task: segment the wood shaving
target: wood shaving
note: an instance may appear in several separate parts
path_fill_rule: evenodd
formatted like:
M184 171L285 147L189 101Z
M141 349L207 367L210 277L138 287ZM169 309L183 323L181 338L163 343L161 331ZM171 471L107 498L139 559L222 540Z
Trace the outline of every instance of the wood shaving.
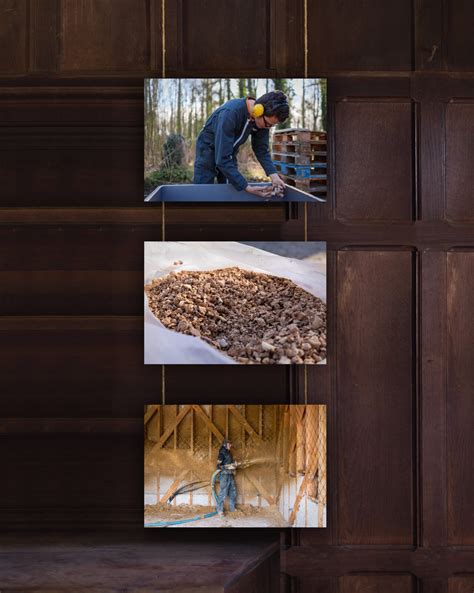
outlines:
M203 339L241 364L315 364L326 358L326 306L323 301L303 289L288 279L233 267L205 272L172 272L166 276L154 280L145 286L150 310L166 328Z

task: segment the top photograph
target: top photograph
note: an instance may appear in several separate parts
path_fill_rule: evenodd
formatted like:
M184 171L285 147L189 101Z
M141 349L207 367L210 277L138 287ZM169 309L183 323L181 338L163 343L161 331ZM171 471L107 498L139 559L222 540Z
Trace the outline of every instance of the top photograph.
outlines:
M217 79L146 79L144 88L145 102L144 192L146 202L245 202L272 203L296 201L322 203L326 202L327 182L327 144L326 131L327 109L327 79Z

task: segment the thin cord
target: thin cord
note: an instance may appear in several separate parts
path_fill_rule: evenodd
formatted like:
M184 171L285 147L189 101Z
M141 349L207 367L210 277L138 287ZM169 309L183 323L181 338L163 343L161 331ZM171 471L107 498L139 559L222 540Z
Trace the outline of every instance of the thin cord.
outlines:
M166 72L166 26L165 22L166 8L165 3L166 5L166 0L162 0L162 78L165 78Z
M304 202L304 241L307 242L308 240L308 217L307 206L307 202Z
M165 365L162 365L162 405L165 405Z
M166 0L162 0L161 6L162 8L162 78L165 78L166 74L166 7ZM165 405L165 365L162 365L162 405ZM162 241L165 241L165 204L163 200L162 205Z
M307 369L307 365L304 365L304 389L305 405L309 404L308 403L308 382Z
M308 76L308 0L304 0L304 75L306 79Z
M162 201L162 241L165 241L165 203L166 202Z

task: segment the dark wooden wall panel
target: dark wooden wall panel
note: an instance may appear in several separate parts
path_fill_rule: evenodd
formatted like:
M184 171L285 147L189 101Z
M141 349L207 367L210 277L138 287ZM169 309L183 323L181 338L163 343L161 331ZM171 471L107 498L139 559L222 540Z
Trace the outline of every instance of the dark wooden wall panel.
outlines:
M414 531L413 500L413 390L412 386L414 337L413 332L413 254L409 251L393 252L350 251L339 252L337 271L337 315L338 445L338 540L344 544L412 544Z
M67 201L69 206L101 206L105 205L124 206L136 205L143 202L143 194L140 190L143 181L138 168L140 161L137 150L123 149L109 145L102 148L76 148L68 143L77 141L76 131L71 131L62 147L60 140L56 143L52 140L47 146L40 141L38 147L18 146L1 152L0 174L1 190L1 199L5 205L30 206L47 206L63 205ZM127 172L134 163L133 175ZM139 138L136 147L140 143Z
M143 242L161 239L161 225L144 224L128 225L113 224L77 225L64 223L53 225L23 225L0 227L0 242L3 248L0 254L0 283L3 287L0 296L0 315L143 315ZM130 212L129 219L134 215Z
M474 496L474 482L471 478L474 465L474 453L472 445L472 436L474 413L473 387L474 383L474 318L472 313L474 309L474 251L449 253L447 260L448 280L448 339L447 344L448 370L447 436L448 458L448 540L450 545L474 545L474 515L472 511Z
M0 13L2 16L0 19L0 74L7 74L21 72L26 70L28 62L28 48L27 44L28 32L26 27L28 11L28 0L0 0Z
M305 578L301 579L298 579L298 593L334 593L338 592L336 579L310 578Z
M96 430L90 426L86 447L84 434L74 434L69 426L69 434L30 434L41 427L40 420L36 427L29 427L28 434L0 436L0 454L5 478L2 482L2 504L0 510L0 522L10 527L24 524L25 516L33 517L37 524L49 529L53 526L63 525L71 529L86 525L93 526L97 529L118 522L139 522L143 515L142 498L142 470L143 449L140 437L140 426L117 426L117 430L109 431L107 425ZM122 479L125 472L130 479ZM87 424L83 423L83 428L87 432Z
M352 2L339 0L330 2L308 2L310 74L314 75L321 72L378 70L385 71L406 71L412 69L413 34L413 4L411 0L402 0L398 2L382 3L375 0L360 0Z
M247 0L228 0L224 3L214 0L204 0L198 3L191 0L178 0L166 3L166 71L168 75L237 77L244 76L272 76L279 72L289 76L302 76L304 72L303 47L303 3L289 0L269 0L257 3Z
M409 575L353 575L341 577L341 582L340 593L412 593L415 591L413 578Z
M150 3L155 0L60 0L60 44L61 48L59 69L64 72L109 71L121 72L134 71L142 72L149 68L151 51L151 30L154 24L150 22Z
M165 375L165 395L167 403L209 403L213 402L258 403L296 403L298 391L297 384L298 380L296 369L286 368L268 369L263 366L249 366L244 368L226 367L219 365L212 366L212 374L209 373L209 367L201 365L187 365L185 369L187 381L182 382L183 366L166 366ZM150 403L162 402L151 393L145 402Z
M447 217L454 221L474 221L474 202L473 198L474 188L474 169L472 165L474 161L474 103L459 103L455 102L446 105L446 185L447 207Z
M4 39L0 58L0 75L30 76L39 73L53 73L66 78L79 75L106 77L125 74L139 77L151 72L155 74L225 76L232 72L237 76L277 75L286 76L318 75L345 72L474 71L472 32L473 9L468 0L406 0L384 3L368 0L349 3L342 0L329 3L322 0L268 0L258 3L229 0L219 3L215 0L172 0L1 0L2 14L7 15L0 25L0 38Z
M448 69L456 72L473 70L474 40L472 33L474 25L474 5L468 0L444 0L443 4L445 19L445 40L447 48L447 55L446 64Z
M154 394L158 397L161 393L161 381L160 366L143 366L143 317L79 317L21 317L0 319L0 390L2 394L0 417L136 417L142 415L143 402Z
M474 575L465 575L453 577L449 580L449 584L448 593L471 593L474 589Z
M348 101L337 103L335 107L335 183L335 195L336 215L339 220L410 220L413 216L414 202L413 179L413 108L410 102L396 102Z
M17 314L21 310L30 315L140 315L143 311L143 299L139 289L143 286L143 271L56 271L42 270L36 271L24 270L26 271L0 272L0 284L3 288L0 297L0 316ZM30 294L33 289L34 297Z
M474 330L471 326L474 231L472 206L473 98L472 5L462 0L365 2L268 0L262 3L166 0L163 24L161 0L97 0L0 0L0 201L0 316L0 350L0 445L4 482L0 503L1 528L123 529L132 537L142 532L142 438L139 426L143 403L160 401L323 402L328 405L328 529L285 532L282 536L286 591L341 593L383 592L464 593L472 590L473 542L472 503L472 349ZM299 76L329 75L330 172L328 205L318 208L210 206L147 208L142 204L143 76L154 75L226 77ZM143 367L141 261L143 240L160 240L163 223L167 240L327 239L329 247L329 365L307 371L287 369L166 368L164 386L161 366ZM34 481L27 504L28 477ZM200 543L211 536L199 531Z
M259 72L272 66L273 49L266 39L268 28L272 26L271 2L256 3L251 0L227 0L224 6L220 0L207 0L197 3L192 0L179 0L181 11L179 24L183 43L181 47L182 57L182 66L185 71L199 71L204 63L211 71L220 71L237 72L249 70ZM240 28L236 24L245 20L248 24L245 37L242 37Z

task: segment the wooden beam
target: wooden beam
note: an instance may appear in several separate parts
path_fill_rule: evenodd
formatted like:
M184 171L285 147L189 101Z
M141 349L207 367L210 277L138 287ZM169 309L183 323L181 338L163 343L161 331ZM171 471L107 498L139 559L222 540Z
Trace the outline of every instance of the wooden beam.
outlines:
M171 495L178 487L190 470L186 468L179 476L179 477L174 480L166 492L163 496L160 501L161 503L165 503Z
M254 487L257 491L259 495L264 497L263 498L271 505L275 505L277 503L276 502L274 498L266 489L262 484L258 483L252 478L250 474L246 474L246 476L249 481Z
M147 405L147 410L144 417L144 425L146 426L153 416L154 416L157 411L159 406L157 405Z
M305 452L306 438L303 421L305 410L305 406L297 405L295 409L296 415L296 443L297 441L296 450L296 471L300 474L304 474L306 466Z
M196 412L200 416L207 426L213 433L221 442L224 440L224 436L215 425L209 418L200 405L193 405L192 407Z
M237 419L244 427L250 435L254 437L257 441L263 444L263 440L259 434L252 427L245 418L236 407L235 405L228 405L228 409L232 412Z
M154 445L152 450L156 448L160 448L163 446L179 424L187 414L193 407L190 405L186 405L175 418L173 423L172 423L167 427L157 443Z
M309 479L309 472L304 477L294 503L292 512L289 518L289 523L291 527L296 519L296 517L299 507L301 500L305 493L307 483Z

